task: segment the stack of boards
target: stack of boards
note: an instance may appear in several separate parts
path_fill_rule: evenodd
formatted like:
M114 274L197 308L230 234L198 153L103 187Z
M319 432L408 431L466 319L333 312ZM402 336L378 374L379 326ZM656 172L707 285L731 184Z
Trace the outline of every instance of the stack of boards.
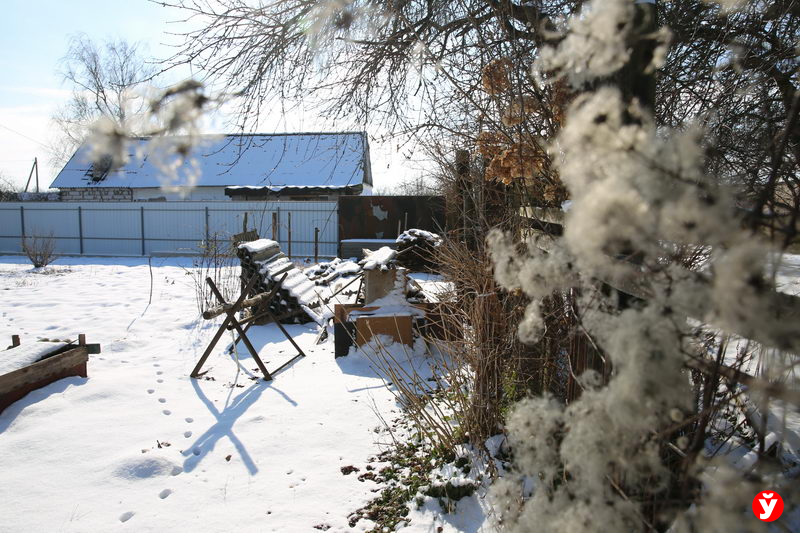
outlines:
M273 299L262 307L253 309L253 315L261 315L267 308L281 323L306 323L312 320L322 325L324 321L321 309L322 302L315 285L281 250L278 242L268 239L259 239L254 241L242 243L237 246L237 254L241 263L241 277L243 286L255 275L257 279L248 297L270 291L286 276ZM262 323L269 319L265 318Z

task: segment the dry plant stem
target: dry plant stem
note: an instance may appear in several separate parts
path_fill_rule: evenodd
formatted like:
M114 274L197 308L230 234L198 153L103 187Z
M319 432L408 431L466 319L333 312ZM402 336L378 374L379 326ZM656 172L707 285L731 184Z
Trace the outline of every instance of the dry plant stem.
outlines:
M210 277L227 301L234 301L239 293L241 282L238 275L238 261L232 249L232 244L230 240L222 235L215 233L205 242L200 245L200 254L193 262L193 267L186 270L192 281L197 309L200 314L216 304L214 296L205 280Z

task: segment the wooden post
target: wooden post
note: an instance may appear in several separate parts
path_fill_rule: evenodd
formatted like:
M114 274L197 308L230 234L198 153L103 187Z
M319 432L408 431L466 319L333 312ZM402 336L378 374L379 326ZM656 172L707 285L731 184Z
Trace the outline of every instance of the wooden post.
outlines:
M655 108L656 78L654 71L649 72L648 67L652 61L656 43L654 39L642 38L632 50L627 63L615 76L617 84L625 100L636 100L644 107L652 113ZM658 29L656 6L655 0L635 2L634 26L641 36L653 35Z
M276 241L277 243L278 239L278 213L273 211L272 216L272 240Z
M21 227L21 236L24 241L25 235L26 237L25 224L24 207L20 206Z
M318 261L319 235L319 228L315 226L314 235L314 262L317 263Z
M458 228L466 243L470 250L475 250L475 235L474 224L477 217L475 201L473 196L475 192L470 179L469 164L469 152L465 150L456 150L456 170L458 193L461 197L461 205L455 209L461 208L458 214Z
M292 221L291 210L288 215L288 233L287 254L290 259L292 256Z
M21 342L20 337L19 335L12 335L12 347L15 347L20 346Z
M86 335L81 333L81 334L78 335L78 343L81 347L82 346L86 345Z

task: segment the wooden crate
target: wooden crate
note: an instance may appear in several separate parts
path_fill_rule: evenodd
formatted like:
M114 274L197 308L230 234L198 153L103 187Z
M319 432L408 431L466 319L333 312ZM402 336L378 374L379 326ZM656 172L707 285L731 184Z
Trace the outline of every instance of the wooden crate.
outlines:
M376 335L384 335L392 337L395 342L405 344L409 346L413 346L412 323L412 315L370 316L360 316L356 318L356 344L361 346L367 343Z

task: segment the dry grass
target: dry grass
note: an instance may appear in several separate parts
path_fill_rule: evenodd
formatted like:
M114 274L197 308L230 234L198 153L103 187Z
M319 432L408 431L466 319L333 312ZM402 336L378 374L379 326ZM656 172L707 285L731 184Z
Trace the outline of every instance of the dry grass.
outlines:
M206 281L209 277L217 287L225 299L230 302L237 298L241 289L241 285L238 274L238 259L233 251L230 239L215 233L210 239L201 245L201 254L193 262L193 268L187 269L186 273L192 280L197 308L200 313L218 304L217 300Z

